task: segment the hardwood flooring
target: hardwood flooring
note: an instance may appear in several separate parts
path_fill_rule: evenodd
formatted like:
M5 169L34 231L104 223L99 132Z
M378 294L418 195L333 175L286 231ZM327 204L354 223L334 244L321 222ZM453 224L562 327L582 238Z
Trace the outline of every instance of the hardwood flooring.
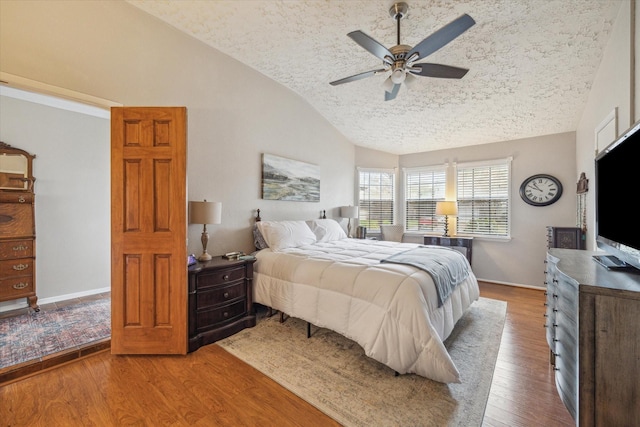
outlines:
M181 356L113 356L106 350L0 386L0 426L136 425L305 426L338 426L336 422L259 372L213 344L202 348L185 358ZM483 426L571 426L575 424L560 400L553 379L553 370L549 367L543 316L543 291L485 283L481 283L481 296L508 301L507 317Z

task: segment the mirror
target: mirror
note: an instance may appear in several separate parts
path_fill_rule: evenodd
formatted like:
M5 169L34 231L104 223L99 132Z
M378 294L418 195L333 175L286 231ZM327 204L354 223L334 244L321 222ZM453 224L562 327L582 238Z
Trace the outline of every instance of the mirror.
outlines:
M34 179L32 175L32 161L35 156L30 154L23 150L18 149L0 141L0 190L32 191Z

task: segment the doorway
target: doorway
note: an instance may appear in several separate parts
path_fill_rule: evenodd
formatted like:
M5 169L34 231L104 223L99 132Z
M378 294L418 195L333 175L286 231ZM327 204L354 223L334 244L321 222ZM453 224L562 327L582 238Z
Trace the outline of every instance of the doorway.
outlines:
M115 105L108 100L100 107L38 92L2 85L0 89L0 140L6 143L34 154L36 238L36 292L41 306L85 299L110 292L110 116L109 105ZM26 301L16 300L0 303L0 314L20 309L26 306ZM59 91L69 97L69 91ZM3 75L1 80L9 80Z

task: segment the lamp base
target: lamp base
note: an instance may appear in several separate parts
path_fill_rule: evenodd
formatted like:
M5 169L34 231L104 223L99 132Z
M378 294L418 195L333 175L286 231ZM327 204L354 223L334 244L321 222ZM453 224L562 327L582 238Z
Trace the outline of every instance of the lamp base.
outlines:
M204 262L205 261L210 261L212 258L212 256L206 252L205 252L198 257L198 261Z

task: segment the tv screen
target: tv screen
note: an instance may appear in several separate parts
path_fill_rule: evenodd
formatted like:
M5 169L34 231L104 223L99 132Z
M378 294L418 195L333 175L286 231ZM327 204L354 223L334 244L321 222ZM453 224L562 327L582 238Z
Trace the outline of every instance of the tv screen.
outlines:
M625 262L640 269L640 212L637 207L639 193L633 190L640 186L640 121L628 131L606 148L597 156L595 165L596 235L598 247Z

